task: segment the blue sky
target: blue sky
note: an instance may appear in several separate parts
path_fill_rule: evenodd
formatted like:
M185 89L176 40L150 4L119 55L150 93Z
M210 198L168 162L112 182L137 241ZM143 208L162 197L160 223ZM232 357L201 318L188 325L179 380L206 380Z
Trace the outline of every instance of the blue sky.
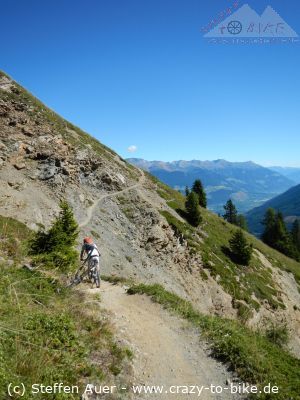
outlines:
M0 0L2 18L0 27L1 37L1 68L57 112L96 137L124 157L135 157L168 161L180 159L226 159L233 161L253 160L264 165L300 166L299 96L300 44L282 45L212 45L203 40L201 29L222 11L233 4L234 0L57 0L46 1L34 0ZM300 35L300 2L276 0L239 1L240 5L247 3L260 14L270 4L292 28ZM131 145L137 146L137 151L131 154L126 150Z

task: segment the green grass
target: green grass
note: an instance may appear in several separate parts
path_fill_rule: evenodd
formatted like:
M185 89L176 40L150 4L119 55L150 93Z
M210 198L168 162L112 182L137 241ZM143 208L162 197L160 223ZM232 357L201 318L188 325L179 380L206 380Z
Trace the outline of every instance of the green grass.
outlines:
M273 395L268 395L262 394L255 398L264 399L275 399L279 400L296 399L300 399L300 361L279 346L275 344L265 336L249 329L240 323L218 317L205 316L197 312L188 301L182 299L176 295L167 291L160 285L147 285L141 284L133 286L128 290L128 294L145 294L151 297L153 301L158 303L170 311L187 320L199 327L203 336L209 340L214 356L229 364L231 368L235 371L244 382L249 382L257 385L261 388L269 384L279 386L279 394Z
M300 284L300 263L290 258L266 245L261 241L257 240L254 236L249 235L249 240L255 243L255 247L263 254L264 254L271 263L272 264L282 270L293 274L299 286Z
M223 288L228 293L232 296L234 300L239 300L246 303L252 309L259 310L261 302L266 300L274 310L285 307L282 301L280 291L276 285L272 276L272 271L263 265L259 259L253 254L249 267L243 267L236 264L229 257L224 250L228 247L229 239L236 228L211 212L205 209L201 209L203 221L199 229L195 229L186 222L181 221L173 215L166 211L160 211L176 234L181 234L187 241L191 254L198 252L201 254L204 266ZM274 267L293 273L297 282L300 283L300 264L265 245L250 234L246 233L249 242L253 243L254 248L264 254ZM161 183L155 178L151 179L156 185L158 193L164 198L171 207L177 211L179 215L184 216L184 203L185 197L171 188ZM238 314L243 320L247 315L251 317L251 312L242 312L238 309ZM253 298L253 293L256 298Z
M93 230L91 230L91 234L93 238L97 239L101 239L99 238L101 237L99 233Z
M167 211L163 210L164 211L160 211L160 214L165 217L169 225L170 225L174 232L177 237L181 236L187 241L190 251L191 254L195 253L196 251L200 251L201 248L199 242L199 237L196 230L190 225L186 222L183 222Z
M33 233L24 224L12 218L0 216L0 253L4 254L7 257L16 261L20 260L26 253L26 245L24 245L25 240L29 239Z
M206 232L206 237L203 237L204 242L200 245L202 249L206 254L208 261L207 267L213 277L219 276L219 282L228 293L235 299L244 301L253 308L258 309L260 301L267 300L273 309L284 308L280 295L280 292L273 279L271 270L265 267L254 254L248 267L239 266L233 262L223 249L228 247L228 243L229 239L236 228L222 220L222 219L206 210L202 210L204 222L202 229ZM257 245L257 240L247 235L248 240L252 242L255 249ZM252 298L253 293L258 301Z
M40 383L51 386L54 382L63 382L68 385L78 385L82 388L86 383L91 382L99 384L112 379L120 373L126 360L132 357L130 350L121 347L115 342L112 329L106 317L102 314L97 300L86 303L84 295L77 291L66 289L60 282L60 278L56 277L49 271L31 271L6 264L7 254L0 249L0 254L4 259L0 265L0 398L7 399L7 385L11 382L16 384L23 382L28 389L34 383ZM2 228L1 237L2 242L14 239L14 248L19 257L17 261L21 265L24 246L24 240L28 238L30 230L13 219L1 217ZM52 400L77 399L78 395L49 394L46 398ZM32 395L28 392L23 398L27 400L32 400ZM34 397L38 400L44 399L44 395L40 394Z
M1 398L5 398L7 382L23 382L28 387L37 382L50 385L56 382L65 382L66 384L83 386L88 382L102 382L112 374L116 375L121 372L123 361L127 356L127 349L120 348L115 342L109 324L101 317L99 307L89 303L87 313L84 304L84 298L77 292L66 291L55 279L46 277L41 273L37 272L33 273L22 269L7 269L2 266L0 272L0 295L1 307L0 318L1 322L0 331L1 342L0 351L5 369L2 373L0 368L0 390ZM49 395L48 399L65 399L60 395ZM105 361L102 361L102 354L106 354ZM43 399L42 395L35 398ZM26 399L31 400L30 394ZM70 399L78 399L71 396Z
M117 197L118 203L119 201L120 208L123 213L130 222L134 222L134 216L136 212L135 208L125 196L120 195L120 196Z
M129 285L133 283L132 280L128 279L127 278L115 275L101 275L101 279L108 282L113 284L116 285L120 283L121 284L129 284Z

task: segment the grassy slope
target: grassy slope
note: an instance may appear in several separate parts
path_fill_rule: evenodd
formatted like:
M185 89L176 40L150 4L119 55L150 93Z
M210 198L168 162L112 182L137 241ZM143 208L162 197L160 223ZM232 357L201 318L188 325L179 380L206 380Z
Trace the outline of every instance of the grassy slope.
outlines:
M79 292L67 290L62 286L58 280L42 272L32 272L14 265L8 265L7 258L20 262L24 253L24 240L31 233L26 226L12 219L1 217L0 222L0 254L3 258L0 264L0 397L6 399L7 384L11 382L17 384L23 381L28 389L33 383L53 384L55 382L63 382L69 385L82 385L88 382L107 382L115 375L120 373L124 359L131 355L127 349L121 349L114 341L112 332L106 320L101 316L97 301L89 303L89 307L83 307L84 299ZM48 394L47 400L77 399L78 395L69 395L65 397L60 394L52 395ZM22 398L29 400L33 397L28 393ZM35 399L42 399L44 395L37 395ZM13 247L16 251L10 251Z
M202 315L193 309L190 303L167 291L161 285L152 285L152 286L140 284L131 287L128 291L129 294L145 294L149 296L156 302L163 305L167 309L188 320L200 328L202 335L208 339L211 345L215 357L227 362L243 381L258 385L261 389L270 383L273 386L278 386L279 390L279 394L271 395L262 394L255 397L261 399L275 399L279 400L300 399L300 360L295 358L279 346L273 343L262 335L254 332L237 322L217 317L211 317Z
M210 274L215 277L222 286L226 292L232 295L234 300L234 304L238 309L242 318L251 316L251 309L258 309L262 300L267 300L271 307L275 309L284 307L280 296L280 292L277 288L272 278L272 271L264 266L262 264L257 257L253 256L249 267L239 266L232 262L224 250L228 245L229 239L236 228L208 210L202 209L203 222L200 229L195 229L188 224L180 221L168 212L164 211L162 213L169 223L173 228L175 232L183 234L189 245L191 252L200 252L202 256L205 273L205 269L209 270ZM276 251L267 246L250 234L247 234L248 240L253 244L254 248L263 253L273 266L277 267L281 270L287 271L293 273L298 284L300 284L300 264ZM184 196L158 181L157 179L151 177L158 193L167 201L168 205L177 211L181 216L184 215Z

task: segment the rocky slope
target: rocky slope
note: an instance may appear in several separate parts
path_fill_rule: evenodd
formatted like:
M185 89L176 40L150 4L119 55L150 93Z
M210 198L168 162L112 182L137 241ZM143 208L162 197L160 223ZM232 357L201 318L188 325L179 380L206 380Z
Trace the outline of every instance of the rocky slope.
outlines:
M238 268L222 252L221 247L227 244L232 227L217 217L203 210L204 223L199 231L189 227L176 211L183 200L179 194L124 161L116 154L76 127L59 117L4 74L0 75L0 214L16 218L35 230L41 225L47 226L57 212L59 200L65 197L73 208L81 227L82 236L88 234L94 237L102 252L102 273L108 275L114 274L138 281L150 283L160 283L168 289L191 301L198 310L231 318L240 318L243 310L250 311L246 318L249 325L259 326L269 320L287 323L292 337L290 348L296 354L300 354L300 297L296 282L299 265L283 257L252 239L257 250L252 266L248 269Z

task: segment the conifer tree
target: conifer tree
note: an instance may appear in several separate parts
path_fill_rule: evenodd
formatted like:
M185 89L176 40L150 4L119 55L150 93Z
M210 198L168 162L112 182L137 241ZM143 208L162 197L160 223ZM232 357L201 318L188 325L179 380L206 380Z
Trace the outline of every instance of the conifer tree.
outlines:
M79 233L78 229L78 225L76 221L72 210L66 201L62 201L60 204L60 212L58 217L57 217L49 231L49 237L53 242L53 246L59 246L60 243L66 246L74 246L77 239Z
M265 243L284 254L292 258L296 258L297 254L296 249L293 242L292 235L288 231L284 219L283 214L280 212L275 213L275 209L269 208L266 212L263 222L262 222L265 227L264 231L262 235L262 239Z
M247 221L244 215L242 214L238 214L237 217L237 221L236 225L242 229L246 231L248 231Z
M293 224L291 234L292 234L293 242L300 251L300 224L298 219L296 219Z
M229 242L231 252L234 260L239 264L247 266L249 263L251 259L252 251L252 245L248 243L246 238L242 230L243 229L238 229L233 235Z
M267 244L272 247L276 246L275 245L276 240L275 236L276 224L276 217L275 210L271 208L270 208L266 211L262 224L265 226L264 231L261 238L262 238L263 242Z
M185 196L187 197L189 195L190 191L189 187L187 185L185 188Z
M297 256L298 261L300 258L300 224L298 219L295 219L295 220L292 227L291 234L292 242L295 249Z
M207 206L207 201L206 194L201 181L200 179L196 179L194 183L192 189L192 191L198 195L199 201L199 205L204 208L208 207Z
M39 230L29 244L29 254L35 256L36 261L39 262L57 267L66 272L68 269L76 264L78 257L75 247L77 238L79 233L78 225L74 217L73 212L67 202L63 201L60 204L60 213L53 222L49 230L47 231L43 230Z
M225 213L223 216L224 219L228 222L235 225L237 224L237 210L234 204L231 199L229 199L224 207Z
M202 219L199 204L199 200L197 194L191 191L187 197L185 205L186 209L187 218L190 224L196 227L201 223Z

